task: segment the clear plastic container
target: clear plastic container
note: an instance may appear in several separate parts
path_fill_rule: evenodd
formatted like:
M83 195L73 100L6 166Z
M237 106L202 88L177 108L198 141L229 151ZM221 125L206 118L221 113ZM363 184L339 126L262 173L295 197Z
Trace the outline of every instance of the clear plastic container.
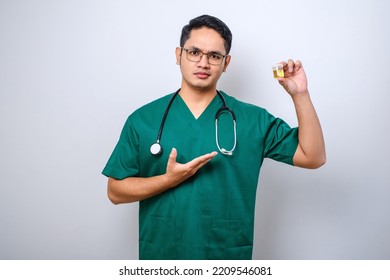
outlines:
M272 67L274 78L284 78L284 74L283 65L281 64L276 64Z

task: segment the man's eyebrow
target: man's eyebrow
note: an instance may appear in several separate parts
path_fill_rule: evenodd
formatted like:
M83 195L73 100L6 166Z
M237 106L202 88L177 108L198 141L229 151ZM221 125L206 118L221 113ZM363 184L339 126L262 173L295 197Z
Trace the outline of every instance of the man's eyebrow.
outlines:
M195 46L191 46L187 49L195 51L199 51L203 52L204 51L199 48ZM219 51L210 51L206 53L210 54L215 54L224 55Z

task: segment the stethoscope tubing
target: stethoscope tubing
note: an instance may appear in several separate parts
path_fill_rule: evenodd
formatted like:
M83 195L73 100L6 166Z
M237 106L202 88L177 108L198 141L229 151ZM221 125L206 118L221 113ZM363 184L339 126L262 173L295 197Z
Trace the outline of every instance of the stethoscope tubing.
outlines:
M229 107L227 107L226 101L222 94L217 89L217 93L223 102L223 106L217 110L215 117L216 137L216 144L220 152L225 155L232 155L234 150L236 146L236 117L234 111ZM234 144L231 150L227 150L220 147L218 137L218 120L221 114L226 111L231 115L233 120L234 132ZM160 143L164 126L165 126L166 119L170 110L170 108L174 100L179 93L180 89L178 89L174 94L170 100L164 113L160 126L157 136L157 139L155 143L151 145L150 150L151 154L156 156L162 154L162 147Z

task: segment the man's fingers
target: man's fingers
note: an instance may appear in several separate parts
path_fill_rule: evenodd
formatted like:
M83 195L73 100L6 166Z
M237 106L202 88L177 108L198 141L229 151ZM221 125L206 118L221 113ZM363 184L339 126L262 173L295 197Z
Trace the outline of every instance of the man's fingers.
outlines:
M200 156L190 161L185 164L183 164L176 162L177 156L177 152L175 148L173 148L170 153L167 165L167 173L173 182L172 186L176 186L185 180L192 176L202 167L207 163L214 157L217 155L217 152L214 152Z
M191 168L193 168L197 170L204 166L207 163L218 154L217 152L214 152L206 154L194 159L187 164L189 164Z
M295 63L292 59L288 59L288 62L282 61L279 63L283 65L283 70L286 72L291 73L295 71L295 72L299 70L302 66L302 64L300 60L296 60Z
M294 68L295 66L295 71L298 71L302 66L302 62L300 60L296 60L298 61L295 61Z
M186 164L188 168L194 169L198 169L203 166L214 157L219 153L216 152L213 152L206 154L196 158L192 160ZM174 148L172 148L168 161L168 165L172 165L178 163L176 162L177 156L177 150Z
M291 59L289 59L287 63L288 65L288 72L292 73L294 69L294 61Z

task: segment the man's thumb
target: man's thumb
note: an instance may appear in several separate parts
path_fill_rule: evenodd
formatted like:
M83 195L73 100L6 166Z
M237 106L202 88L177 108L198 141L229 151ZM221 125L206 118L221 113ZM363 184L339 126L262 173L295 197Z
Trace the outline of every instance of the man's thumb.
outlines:
M177 154L177 150L174 148L173 147L169 156L169 162L175 163L176 162Z

